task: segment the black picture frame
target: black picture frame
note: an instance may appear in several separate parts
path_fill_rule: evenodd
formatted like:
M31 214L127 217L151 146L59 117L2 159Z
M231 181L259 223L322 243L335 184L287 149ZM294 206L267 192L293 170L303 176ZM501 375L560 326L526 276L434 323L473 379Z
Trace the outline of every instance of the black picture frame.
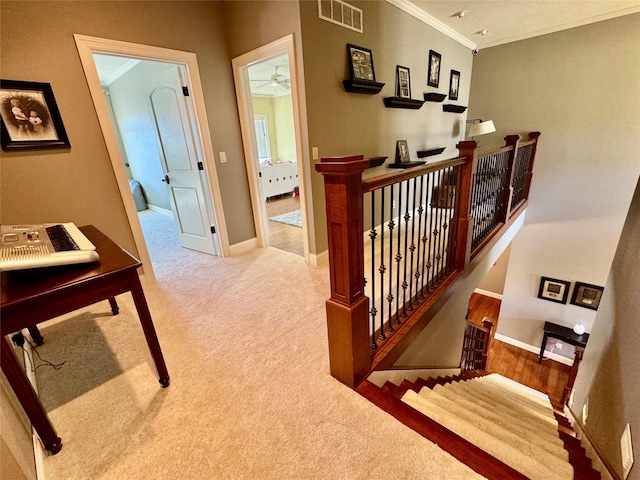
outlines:
M363 80L368 81L375 82L375 73L372 54L371 50L366 48L357 46L352 44L347 44L347 50L350 69L351 79Z
M450 100L458 100L459 91L460 83L460 72L455 70L451 70L450 74L449 95L448 95Z
M604 287L589 284L581 282L576 282L570 303L574 305L593 310L597 310L599 306L603 293Z
M400 98L411 98L410 71L408 67L397 65L396 68L396 96Z
M429 58L427 76L427 85L438 88L439 83L441 64L441 55L433 50L429 50Z
M395 162L401 164L410 164L410 157L407 140L398 140L396 143L396 157Z
M538 295L538 298L547 300L558 303L565 304L567 300L571 284L571 282L555 279L548 277L541 277Z
M70 144L50 83L8 80L2 79L0 83L0 89L1 145L3 150L22 150L60 148L70 148Z

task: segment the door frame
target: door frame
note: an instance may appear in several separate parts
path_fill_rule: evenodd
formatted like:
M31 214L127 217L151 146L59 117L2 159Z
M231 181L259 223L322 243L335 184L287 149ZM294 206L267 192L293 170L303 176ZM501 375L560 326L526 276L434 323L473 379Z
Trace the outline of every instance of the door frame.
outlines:
M303 118L301 113L304 104L301 100L303 82L298 79L299 71L295 54L294 37L292 33L282 38L237 57L232 60L234 79L246 166L258 246L263 247L269 245L269 235L265 203L262 197L260 184L258 154L255 142L255 129L248 71L249 66L272 57L287 53L289 60L289 68L298 173L303 236L304 260L309 262L311 224L309 212L313 211L307 206L308 180L308 156L304 147L306 143L302 130Z
M162 61L182 65L186 71L187 86L192 93L193 113L195 120L195 133L199 138L205 167L204 176L206 180L205 191L208 190L213 208L214 219L220 247L217 253L222 257L230 255L230 248L215 162L214 152L210 136L202 133L210 131L206 111L197 60L195 53L82 35L74 34L76 45L107 148L116 180L134 239L135 244L142 261L145 274L155 280L155 275L133 197L131 193L121 153L93 58L94 53L110 54L147 60Z

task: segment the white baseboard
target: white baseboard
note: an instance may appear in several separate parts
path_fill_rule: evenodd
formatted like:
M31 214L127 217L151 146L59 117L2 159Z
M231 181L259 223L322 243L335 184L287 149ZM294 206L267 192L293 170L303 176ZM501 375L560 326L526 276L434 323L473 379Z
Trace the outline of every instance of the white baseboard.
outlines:
M238 255L245 252L258 248L258 242L257 237L255 237L245 241L230 245L230 256Z
M169 217L173 217L173 214L171 210L169 210L159 207L149 204L147 204L148 209L155 212L162 214Z
M522 349L539 355L540 351L540 347L536 347L525 343L500 334L496 333L494 338L505 343L509 344ZM544 358L554 360L558 362L569 366L573 366L573 359L569 358L547 351L545 351Z
M481 289L476 288L473 292L484 296L485 296L497 299L502 300L503 296L504 295L500 294Z
M321 252L318 254L309 254L309 263L314 266L320 266L329 264L328 259L328 250L324 250L326 251Z

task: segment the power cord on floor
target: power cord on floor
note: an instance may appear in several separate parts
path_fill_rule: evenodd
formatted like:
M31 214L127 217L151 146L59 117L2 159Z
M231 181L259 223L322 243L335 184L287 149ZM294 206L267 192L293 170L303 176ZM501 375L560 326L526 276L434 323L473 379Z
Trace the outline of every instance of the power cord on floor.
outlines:
M42 358L39 353L36 347L26 338L21 333L17 333L12 336L12 341L16 346L21 348L26 355L29 360L31 372L35 372L39 368L45 366L51 367L55 370L60 370L67 361L63 361L62 363L56 364ZM41 363L35 365L33 360L30 354L24 347L25 341L30 345L31 349L37 356Z

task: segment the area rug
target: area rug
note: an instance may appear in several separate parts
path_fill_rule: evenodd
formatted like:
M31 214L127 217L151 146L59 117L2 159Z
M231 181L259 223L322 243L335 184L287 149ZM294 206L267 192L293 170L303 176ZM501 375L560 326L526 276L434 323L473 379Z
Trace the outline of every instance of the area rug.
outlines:
M289 212L269 218L270 221L281 223L293 226L300 228L302 228L301 211L297 210L295 211Z

